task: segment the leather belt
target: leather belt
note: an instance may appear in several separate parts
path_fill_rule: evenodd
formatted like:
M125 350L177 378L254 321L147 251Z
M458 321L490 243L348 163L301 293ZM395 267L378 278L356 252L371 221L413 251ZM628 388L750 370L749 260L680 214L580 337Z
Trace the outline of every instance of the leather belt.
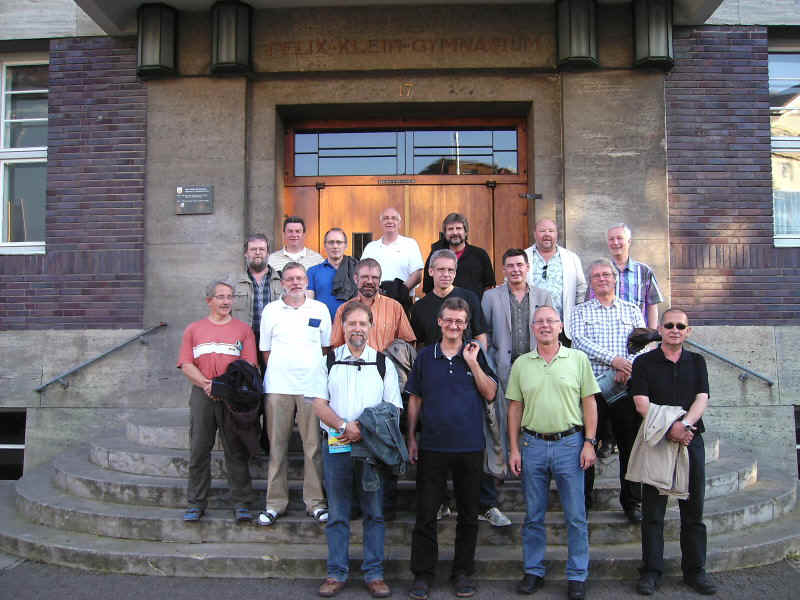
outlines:
M522 428L524 432L538 439L549 441L557 441L561 439L583 430L583 426L576 426L561 432L544 434L533 431L524 427Z

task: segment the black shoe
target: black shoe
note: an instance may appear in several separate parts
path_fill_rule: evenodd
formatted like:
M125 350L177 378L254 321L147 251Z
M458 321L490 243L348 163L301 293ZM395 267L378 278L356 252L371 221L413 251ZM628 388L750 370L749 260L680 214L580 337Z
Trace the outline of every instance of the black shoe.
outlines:
M385 510L383 516L384 522L388 522L395 521L397 517L397 515L396 510L392 509L390 510Z
M526 573L517 585L516 589L517 593L522 594L529 595L533 594L543 587L544 581L542 577L532 574Z
M642 513L640 507L636 506L631 506L633 507L625 508L624 512L628 520L633 524L637 524L641 523L643 518Z
M604 460L610 457L613 452L613 448L611 444L604 443L596 452L597 458Z
M641 595L653 595L660 584L660 578L657 573L650 571L645 571L640 577L637 587L637 592Z
M585 581L569 580L568 583L568 596L569 600L582 600L586 597L585 588Z
M351 508L350 516L350 520L357 520L361 519L362 515L362 512L360 508Z
M461 573L454 577L453 582L453 590L456 597L461 598L467 598L471 597L475 594L476 588L474 583L471 578L465 574Z
M683 580L686 584L697 592L702 595L713 595L717 592L716 587L713 581L704 570L692 576L684 575Z
M430 588L430 586L427 581L421 578L416 578L409 591L408 594L409 599L414 600L427 600Z

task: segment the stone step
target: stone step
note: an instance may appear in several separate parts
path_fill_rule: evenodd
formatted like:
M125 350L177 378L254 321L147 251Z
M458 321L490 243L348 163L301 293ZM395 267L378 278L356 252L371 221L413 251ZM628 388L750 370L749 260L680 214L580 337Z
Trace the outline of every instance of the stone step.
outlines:
M53 485L54 469L48 465L27 473L18 484L18 507L23 515L35 522L84 533L106 536L146 540L203 543L232 542L282 542L320 540L324 529L299 511L291 511L270 528L261 528L253 524L233 524L231 509L211 509L201 522L187 524L182 521L182 510L163 503L156 506L126 505L75 496ZM722 533L770 521L795 505L795 482L781 483L776 480L763 480L744 490L706 501L706 522L710 531ZM629 524L620 511L590 511L590 537L598 543L627 543L638 539L640 527ZM521 512L511 512L510 516L515 524L508 528L496 529L482 521L480 543L490 545L519 544L519 525L524 518ZM397 520L387 524L387 543L408 544L414 516L411 512L401 511ZM562 512L548 512L547 525L550 538L554 543L565 539ZM670 540L678 535L678 509L673 506L668 509L665 536ZM446 519L441 522L441 544L452 543L455 530L455 519ZM360 539L360 525L354 524L354 539Z
M130 441L147 447L154 448L185 450L189 448L189 409L160 409L146 414L138 414L132 417L126 426L125 437ZM719 437L715 434L704 434L704 441L706 449L706 462L711 462L719 458ZM302 452L299 436L296 429L290 439L290 451L295 452ZM222 451L218 437L215 450ZM616 454L610 458L616 463Z
M89 443L89 460L94 464L105 469L126 473L160 477L173 477L185 480L188 476L189 460L189 451L182 449L171 449L145 446L131 441L120 435L112 435ZM596 478L616 477L618 472L618 453L596 463ZM290 452L288 456L288 478L296 480L302 479L303 467L303 456L301 452ZM250 471L253 479L267 479L268 456L260 455L250 459ZM223 452L218 450L211 453L211 471L213 479L226 479L226 473ZM409 465L408 472L399 479L413 481L416 476L416 465ZM708 449L719 448L713 439Z
M54 461L56 486L77 496L116 503L169 507L182 507L186 505L186 478L140 475L105 469L87 461L85 448L80 447L65 452ZM753 458L745 456L741 458L725 458L708 465L706 492L708 498L733 492L752 484L756 479L757 468ZM619 492L618 477L596 479L593 495L593 507L598 510L615 509ZM510 511L525 511L525 502L519 481L509 480L498 486L498 507ZM210 507L230 507L229 490L226 480L213 480L208 499ZM410 510L415 506L415 485L413 481L399 481L396 508ZM300 460L294 460L296 479L290 481L290 508L301 509ZM263 506L266 483L262 478L253 481L254 497L250 500L253 507ZM559 501L554 482L551 486L551 505L557 509Z
M15 510L15 494L12 482L0 482L0 549L18 556L65 566L108 572L165 576L280 578L324 578L327 550L322 533L315 544L303 544L258 543L208 543L204 544L157 542L108 538L35 524L23 518ZM761 526L735 530L723 535L711 535L709 539L707 565L708 571L717 572L772 563L800 550L800 509L794 509ZM590 579L636 579L641 556L640 543L605 545L592 543L590 547L591 562ZM521 550L519 546L478 546L476 558L477 579L516 580L521 575ZM409 580L409 546L386 545L385 569L387 578ZM567 548L550 543L547 556L552 577L563 577ZM680 575L680 551L678 542L668 541L665 545L665 569L667 575ZM440 550L439 578L447 577L452 563L452 549L444 546ZM351 570L356 579L363 550L358 544L351 544Z

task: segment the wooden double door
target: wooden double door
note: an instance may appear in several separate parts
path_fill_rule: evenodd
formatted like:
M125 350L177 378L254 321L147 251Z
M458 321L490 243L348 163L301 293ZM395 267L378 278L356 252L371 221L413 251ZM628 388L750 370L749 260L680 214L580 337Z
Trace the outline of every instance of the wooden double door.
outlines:
M285 186L284 214L302 216L307 224L307 245L324 254L322 237L331 227L341 227L347 233L349 242L348 253L359 257L360 246L381 236L380 213L388 207L394 207L402 216L401 233L416 240L419 245L424 261L430 252L431 244L438 240L442 222L446 215L453 212L463 213L470 223L469 242L486 250L494 264L498 283L503 281L502 269L497 268L503 253L510 247L525 248L528 244L528 202L526 198L527 184L490 181L463 184L397 183L353 185L337 185L334 177L311 185Z

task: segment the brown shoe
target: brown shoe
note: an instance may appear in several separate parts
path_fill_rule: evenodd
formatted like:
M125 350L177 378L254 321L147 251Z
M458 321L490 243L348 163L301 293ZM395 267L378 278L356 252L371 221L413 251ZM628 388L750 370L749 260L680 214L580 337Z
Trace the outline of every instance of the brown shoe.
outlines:
M328 598L337 595L345 586L347 582L336 580L332 578L327 578L321 585L319 589L319 596Z
M368 582L366 582L366 586L372 597L377 598L383 598L391 596L391 591L390 587L386 584L384 580L379 579Z

